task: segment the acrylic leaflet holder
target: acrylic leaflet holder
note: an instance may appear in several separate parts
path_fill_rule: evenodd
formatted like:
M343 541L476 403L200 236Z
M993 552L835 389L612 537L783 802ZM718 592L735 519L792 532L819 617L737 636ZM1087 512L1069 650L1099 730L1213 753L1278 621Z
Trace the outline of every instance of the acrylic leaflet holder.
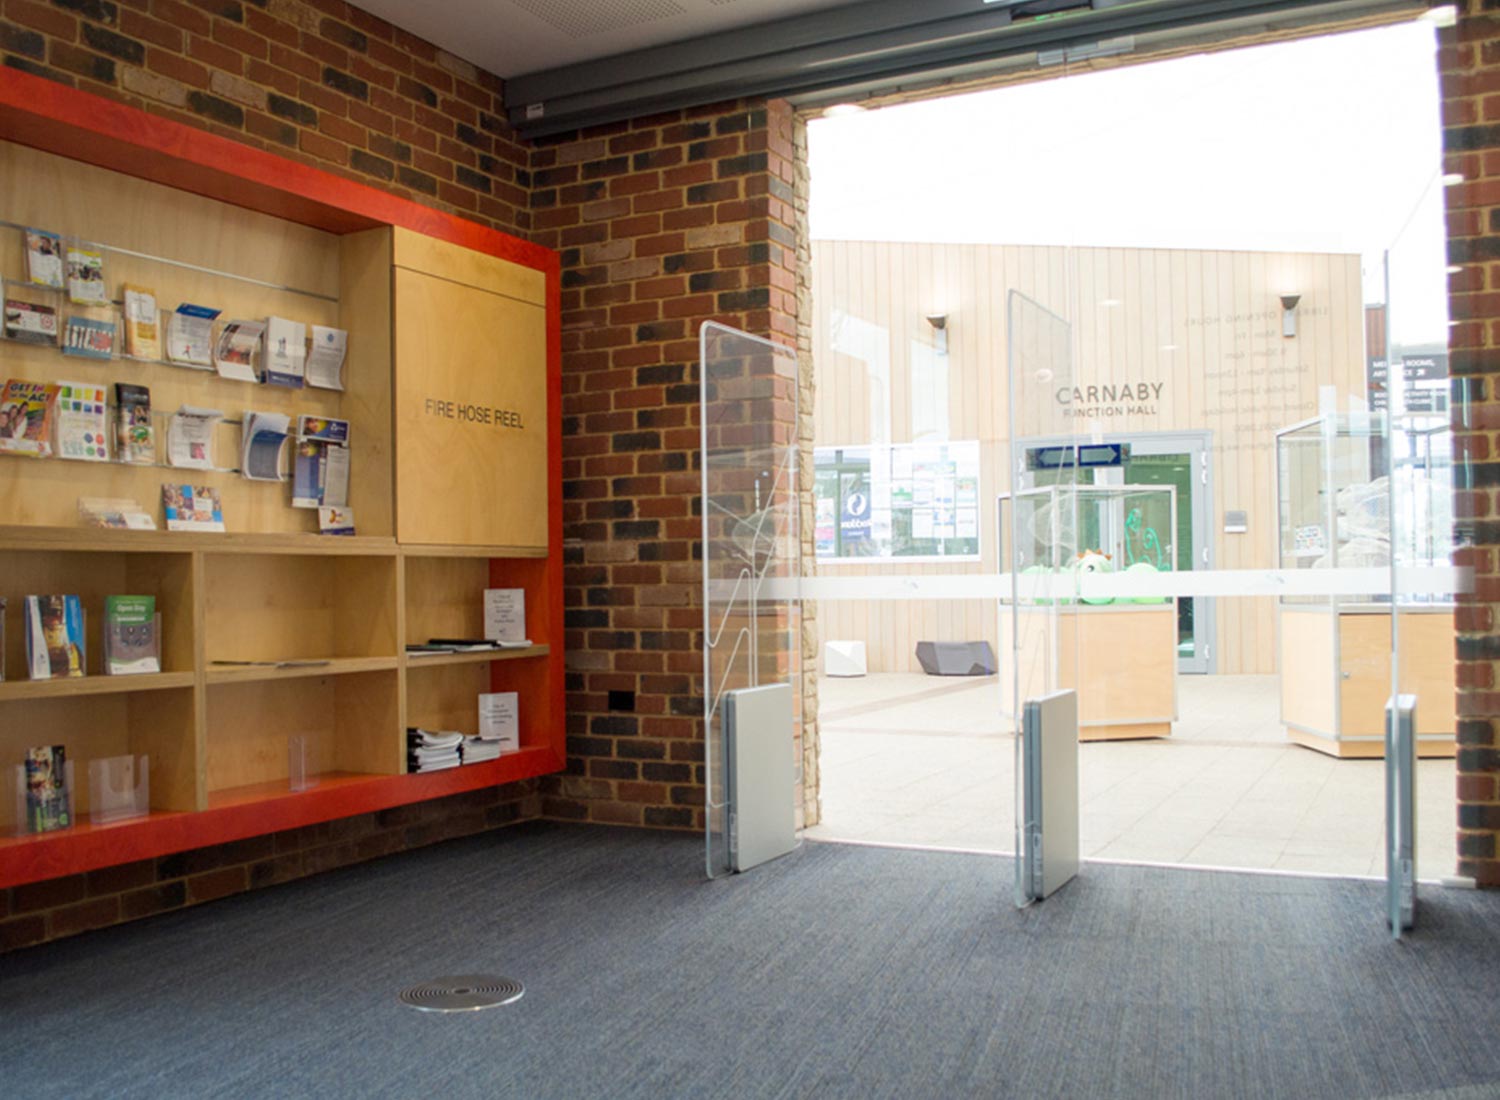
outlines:
M108 675L130 675L158 673L162 671L160 652L162 632L161 613L155 613L153 623L117 623L108 625L103 633L103 674Z
M313 769L312 757L313 753L313 734L301 734L288 736L288 788L293 791L303 791L317 786L318 781Z
M96 825L147 815L150 805L149 782L149 756L126 755L89 761L90 819Z
M69 826L76 820L74 808L74 762L70 760L64 762L64 780L63 803L66 808L66 822L53 826L39 824L28 797L27 770L24 764L18 764L12 767L13 781L9 786L13 796L10 818L11 824L10 832L21 836L51 831Z

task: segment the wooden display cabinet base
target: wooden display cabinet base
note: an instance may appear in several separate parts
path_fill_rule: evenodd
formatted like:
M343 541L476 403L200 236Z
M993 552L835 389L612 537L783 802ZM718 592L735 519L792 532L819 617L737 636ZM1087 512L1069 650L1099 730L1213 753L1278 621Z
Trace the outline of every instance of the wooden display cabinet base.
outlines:
M1321 753L1341 759L1384 759L1384 743L1382 739L1362 740L1352 740L1335 738L1287 727L1287 738L1294 743ZM1419 737L1417 744L1417 754L1419 758L1451 758L1455 755L1456 747L1454 738L1432 737Z
M1170 737L1172 732L1170 721L1123 724L1108 724L1081 726L1079 732L1079 742L1089 742L1141 739L1154 739Z

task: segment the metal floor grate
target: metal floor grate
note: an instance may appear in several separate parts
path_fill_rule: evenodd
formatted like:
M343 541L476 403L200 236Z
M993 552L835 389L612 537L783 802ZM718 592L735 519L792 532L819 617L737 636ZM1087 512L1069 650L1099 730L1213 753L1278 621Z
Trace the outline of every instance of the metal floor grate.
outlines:
M459 975L437 978L403 990L398 997L401 1003L422 1011L437 1012L457 1012L476 1011L513 1003L524 995L524 984L513 979L490 975Z

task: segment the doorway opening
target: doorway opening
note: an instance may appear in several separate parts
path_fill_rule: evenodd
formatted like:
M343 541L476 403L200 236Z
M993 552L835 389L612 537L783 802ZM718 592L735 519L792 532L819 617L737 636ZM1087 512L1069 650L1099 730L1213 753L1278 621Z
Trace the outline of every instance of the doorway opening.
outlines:
M1393 687L1391 633L1401 634L1398 683L1418 695L1420 874L1435 879L1455 870L1451 594L1437 581L1396 589L1372 575L1452 564L1441 155L1433 26L1417 21L1094 72L1066 70L1053 80L830 117L811 124L816 578L804 590L818 605L821 820L810 837L1007 852L1013 848L1013 709L998 681L1080 685L1083 855L1088 858L1359 876L1384 874L1382 708ZM1007 655L1008 576L1028 571L1110 574L1099 595L1037 601L1038 656ZM1009 374L1022 333L1006 314L1011 293L1038 303L1060 352L1012 396ZM1359 136L1380 127L1401 166L1373 187ZM917 653L922 643L961 645L975 675L938 674ZM1055 538L1025 547L1007 508ZM1423 650L1445 654L1441 669L1423 664ZM1071 519L1054 515L1063 486ZM1084 465L1085 448L1111 459Z

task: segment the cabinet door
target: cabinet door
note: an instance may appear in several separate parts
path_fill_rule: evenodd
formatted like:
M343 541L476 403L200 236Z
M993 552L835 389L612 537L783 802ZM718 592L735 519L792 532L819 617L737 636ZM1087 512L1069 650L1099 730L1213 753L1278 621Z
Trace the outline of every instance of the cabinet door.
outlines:
M547 548L547 410L545 310L542 306L398 266L395 273L397 536L402 543Z

